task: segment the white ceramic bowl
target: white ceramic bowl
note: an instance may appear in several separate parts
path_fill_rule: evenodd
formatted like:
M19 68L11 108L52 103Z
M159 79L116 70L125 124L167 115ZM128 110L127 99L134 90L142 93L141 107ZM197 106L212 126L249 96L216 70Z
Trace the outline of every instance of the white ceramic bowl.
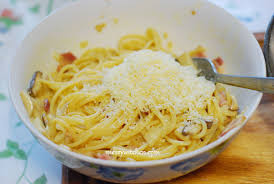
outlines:
M91 177L118 183L140 183L157 182L174 178L190 172L204 165L216 157L243 126L243 124L234 128L216 141L200 149L189 153L166 159L154 161L134 162L107 161L93 158L71 152L53 143L36 130L30 121L19 95L20 91L27 88L29 80L34 71L44 69L48 62L52 61L53 51L61 52L71 50L79 54L79 41L89 40L90 46L108 46L115 47L118 39L128 33L143 33L147 27L152 27L161 32L168 32L170 40L174 43L175 52L180 52L193 49L198 45L206 46L209 57L221 56L225 61L225 73L255 76L265 76L265 64L263 55L260 48L253 35L240 23L233 17L222 9L204 0L96 0L84 0L78 1L55 12L44 20L25 38L17 52L11 68L10 85L10 95L16 110L21 119L38 141L52 154L65 165ZM253 91L231 87L232 92L238 100L240 108L247 118L254 112L263 94ZM104 22L108 25L100 34L96 32L93 27L97 24ZM118 18L118 24L113 24L113 18ZM196 11L196 15L192 15L192 10Z

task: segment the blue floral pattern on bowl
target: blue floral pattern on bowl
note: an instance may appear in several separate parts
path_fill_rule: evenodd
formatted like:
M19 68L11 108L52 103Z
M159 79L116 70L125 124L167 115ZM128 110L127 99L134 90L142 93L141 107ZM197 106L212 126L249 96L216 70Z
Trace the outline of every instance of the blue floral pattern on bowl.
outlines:
M218 146L206 152L189 159L183 161L175 164L170 167L171 170L177 171L186 174L200 167L208 162L215 157L228 145L229 139Z
M124 181L135 180L144 174L144 169L140 168L130 169L122 168L110 167L95 165L93 164L89 166L97 169L96 173L100 174L103 178L108 179L109 179L117 181Z
M185 173L189 172L203 164L206 161L204 160L209 160L209 159L211 155L209 152L205 152L207 153L201 154L199 155L190 159L188 159L186 160L173 165L170 167L171 169L176 171Z

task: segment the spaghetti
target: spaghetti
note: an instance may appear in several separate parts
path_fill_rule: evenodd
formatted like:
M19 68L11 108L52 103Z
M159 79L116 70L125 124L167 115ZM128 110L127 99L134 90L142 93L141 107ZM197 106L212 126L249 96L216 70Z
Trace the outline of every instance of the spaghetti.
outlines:
M125 161L138 161L162 159L192 151L208 144L217 139L228 123L238 116L238 107L236 99L220 84L215 84L202 77L197 77L197 71L192 64L191 57L205 57L205 49L199 46L194 50L178 56L172 52L171 46L164 48L164 42L159 34L153 29L148 29L144 35L126 35L120 39L117 49L107 48L98 48L88 49L78 58L70 52L56 55L55 57L59 64L56 70L50 73L36 72L33 77L29 89L20 93L21 97L34 125L50 140L75 152L98 158ZM152 150L154 154L141 154ZM220 57L217 62L221 66Z

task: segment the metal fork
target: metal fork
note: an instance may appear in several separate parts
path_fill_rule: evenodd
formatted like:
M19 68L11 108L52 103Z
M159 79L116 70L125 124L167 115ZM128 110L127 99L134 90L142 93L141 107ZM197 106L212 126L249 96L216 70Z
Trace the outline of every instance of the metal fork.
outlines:
M260 91L266 93L270 93L274 94L274 77L248 77L244 76L226 75L217 73L216 69L213 63L209 59L205 58L192 58L194 64L200 72L199 71L198 76L205 76L206 79L215 82L227 84L234 86L245 88L253 90Z

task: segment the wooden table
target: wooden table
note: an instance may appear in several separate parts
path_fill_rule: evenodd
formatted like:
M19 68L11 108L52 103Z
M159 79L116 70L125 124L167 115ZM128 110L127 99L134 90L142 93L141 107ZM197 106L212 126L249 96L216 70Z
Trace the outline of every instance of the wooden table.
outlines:
M224 152L219 155L215 160L203 167L187 175L168 182L163 182L160 184L274 184L274 95L265 94L257 110L240 133ZM63 184L107 184L107 182L99 181L82 175L64 166L63 169ZM263 40L263 34L254 34L262 46Z

